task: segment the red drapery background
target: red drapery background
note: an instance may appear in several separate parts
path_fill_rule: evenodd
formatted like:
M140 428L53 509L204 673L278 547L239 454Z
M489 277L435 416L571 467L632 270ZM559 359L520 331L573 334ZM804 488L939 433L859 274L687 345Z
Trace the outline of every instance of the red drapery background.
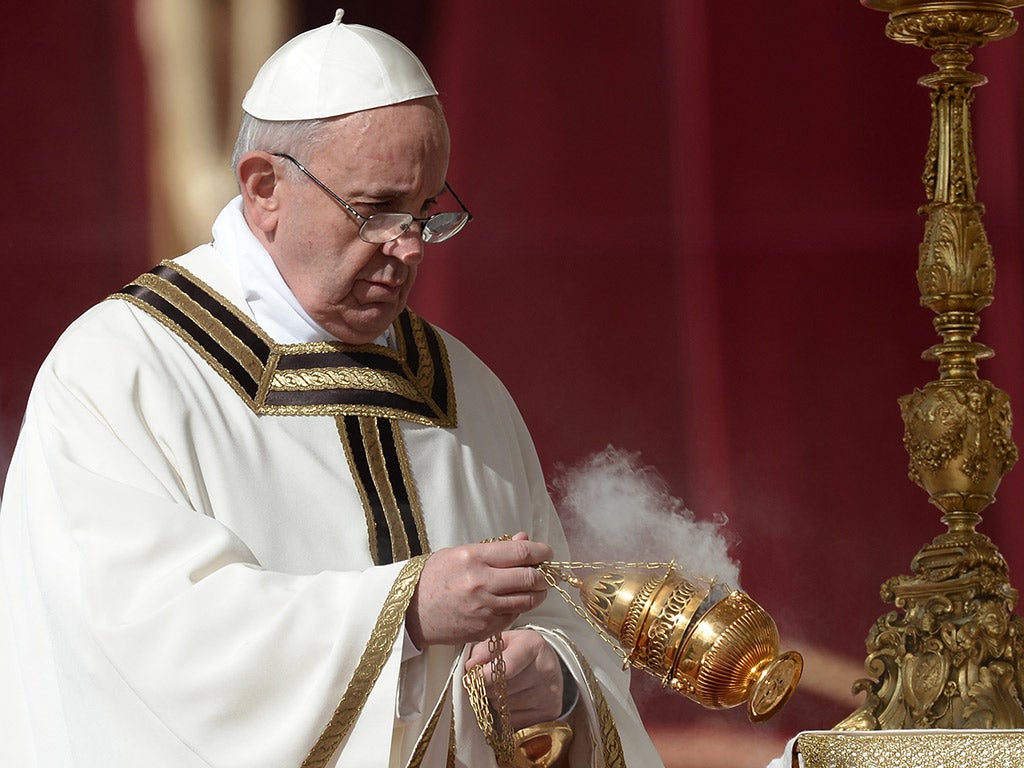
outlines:
M885 39L885 17L852 0L587 2L437 0L413 3L348 2L346 20L379 26L402 38L425 60L442 93L454 139L450 180L477 217L463 235L428 254L412 306L465 341L501 375L522 408L549 474L610 444L640 454L700 518L725 512L745 587L778 620L786 645L819 649L859 673L867 630L886 607L877 596L881 581L905 572L919 547L941 531L939 514L907 479L897 398L938 375L918 354L936 341L929 312L918 306L914 269L924 221L914 211L926 200L920 179L930 120L927 92L915 80L933 69L926 52ZM7 343L0 370L0 470L7 465L33 373L56 336L75 316L150 264L147 89L130 0L26 6L8 19L3 33L4 183L0 211L0 319ZM985 222L997 263L996 302L984 313L980 338L998 353L981 371L1024 409L1024 276L1021 272L1023 33L980 50L973 68L991 78L977 93L974 118ZM714 729L777 744L800 729L830 727L855 707L811 685L768 725L750 726L741 711L711 712L665 694L642 698L642 709L654 730ZM1024 469L1009 473L981 529L998 542L1015 577L1024 572L1024 542L1015 518L1024 496ZM303 27L327 22L336 2L305 2L296 15Z

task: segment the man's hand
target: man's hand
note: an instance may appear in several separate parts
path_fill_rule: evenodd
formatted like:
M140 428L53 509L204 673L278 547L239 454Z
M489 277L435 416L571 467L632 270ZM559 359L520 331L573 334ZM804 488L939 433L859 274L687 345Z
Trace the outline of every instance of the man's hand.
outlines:
M415 592L406 614L406 628L413 643L420 649L437 644L460 645L485 639L508 627L518 615L539 605L546 598L548 583L534 566L554 557L549 545L530 541L525 533L517 533L512 540L461 546L438 550L429 557L424 566Z
M502 633L504 649L502 654L506 672L507 700L513 729L517 730L537 723L552 720L562 714L563 700L563 680L561 667L556 653L540 634L532 630L513 630ZM491 657L486 641L473 646L466 664L467 671L478 665L482 665L488 697L496 709L497 704L490 666Z

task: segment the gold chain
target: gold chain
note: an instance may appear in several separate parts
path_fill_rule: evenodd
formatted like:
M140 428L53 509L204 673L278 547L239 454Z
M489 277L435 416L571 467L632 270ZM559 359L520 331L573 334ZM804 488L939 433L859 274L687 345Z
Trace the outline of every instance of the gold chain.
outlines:
M492 682L495 688L495 702L499 717L497 728L488 701L482 664L475 666L463 676L463 684L480 728L495 754L498 765L502 768L511 768L514 754L514 744L508 703L506 673L502 652L503 645L500 633L489 638L488 647L491 654L491 668Z
M495 754L498 765L502 768L512 768L515 748L508 702L506 671L503 655L503 643L500 632L488 639L491 676L498 721L496 726L488 700L482 665L477 665L462 676L463 684L480 728ZM550 586L611 646L624 662L624 668L630 664L630 658L621 648L566 591L561 582L578 584L578 580L571 571L584 569L635 568L654 570L673 570L676 562L613 562L549 561L536 566ZM485 541L510 540L509 535Z
M480 728L495 754L498 765L502 768L513 768L514 744L508 700L506 670L503 655L503 642L500 631L488 639L491 676L498 719L497 728L488 702L482 664L475 666L463 676L463 684ZM495 539L487 539L484 543L511 540L511 536L506 534Z
M508 699L506 668L503 657L503 640L500 632L490 638L488 642L488 648L491 655L491 673L492 683L496 690L495 695L499 717L499 735L497 739L501 749L495 751L500 764L511 764L513 756L513 737Z
M674 569L676 565L675 560L666 562L603 562L599 561L593 562L571 561L548 561L539 565L542 570L549 568L556 571L566 571L586 569L632 568L649 570Z

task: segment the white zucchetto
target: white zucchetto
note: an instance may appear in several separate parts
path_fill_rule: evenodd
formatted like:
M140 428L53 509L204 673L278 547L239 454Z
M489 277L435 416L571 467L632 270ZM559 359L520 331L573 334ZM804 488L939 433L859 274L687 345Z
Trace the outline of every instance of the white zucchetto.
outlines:
M420 61L404 44L383 32L366 26L342 24L343 10L339 9L332 23L300 34L283 45L261 67L242 103L243 109L253 117L271 121L322 119L438 94L437 90Z

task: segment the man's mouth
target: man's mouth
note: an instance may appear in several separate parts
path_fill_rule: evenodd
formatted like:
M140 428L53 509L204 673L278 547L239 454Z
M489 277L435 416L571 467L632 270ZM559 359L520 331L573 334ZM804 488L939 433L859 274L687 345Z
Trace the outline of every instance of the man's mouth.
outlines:
M365 301L386 301L391 300L400 295L403 283L403 281L398 279L372 279L363 281Z

